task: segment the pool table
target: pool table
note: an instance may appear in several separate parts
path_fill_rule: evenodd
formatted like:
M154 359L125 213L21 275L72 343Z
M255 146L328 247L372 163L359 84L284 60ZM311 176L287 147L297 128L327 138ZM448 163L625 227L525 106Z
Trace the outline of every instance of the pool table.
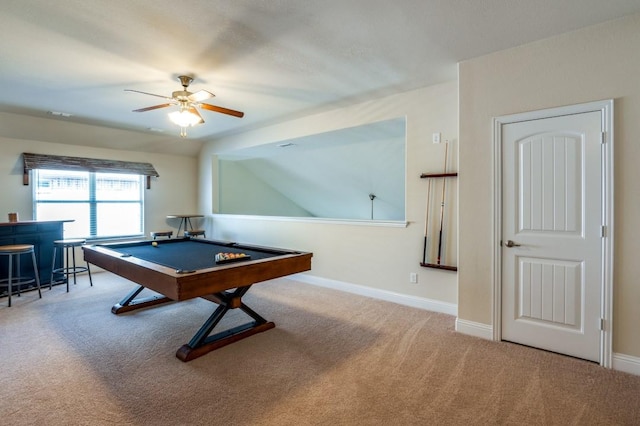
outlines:
M193 238L87 245L83 247L85 261L139 284L111 309L115 315L172 301L182 301L198 297L217 303L216 309L189 342L181 347L176 354L179 359L186 362L219 348L252 335L275 327L274 323L265 319L243 303L242 298L253 284L272 279L310 270L312 253ZM240 309L254 321L211 335L212 331L230 309ZM216 255L222 253L243 254L239 258L216 261ZM149 297L137 297L146 287L156 293Z

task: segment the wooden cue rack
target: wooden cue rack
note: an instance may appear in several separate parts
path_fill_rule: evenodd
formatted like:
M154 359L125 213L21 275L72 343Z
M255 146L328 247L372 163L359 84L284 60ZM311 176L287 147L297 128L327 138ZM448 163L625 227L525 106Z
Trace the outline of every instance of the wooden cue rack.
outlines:
M452 172L450 173L422 173L420 176L421 179L429 179L450 178L454 178L458 176L458 172ZM458 270L457 266L447 265L436 263L427 263L423 257L423 262L420 262L420 266L425 267L439 269L454 271ZM426 253L426 246L425 251ZM425 225L428 226L428 224Z

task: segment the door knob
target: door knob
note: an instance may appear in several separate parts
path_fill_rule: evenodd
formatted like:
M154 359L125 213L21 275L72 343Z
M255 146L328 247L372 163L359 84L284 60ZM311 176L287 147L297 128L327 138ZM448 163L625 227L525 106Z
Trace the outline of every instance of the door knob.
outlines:
M508 240L506 244L506 247L518 247L522 245L518 244L511 240Z

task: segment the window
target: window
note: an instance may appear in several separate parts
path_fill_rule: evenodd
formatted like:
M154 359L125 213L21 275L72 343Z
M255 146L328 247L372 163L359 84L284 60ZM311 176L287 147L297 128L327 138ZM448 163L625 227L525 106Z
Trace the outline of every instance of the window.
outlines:
M143 189L143 176L132 174L104 173L82 171L34 169L34 219L39 220L75 220L65 225L65 238L107 238L143 235L143 210L144 206Z

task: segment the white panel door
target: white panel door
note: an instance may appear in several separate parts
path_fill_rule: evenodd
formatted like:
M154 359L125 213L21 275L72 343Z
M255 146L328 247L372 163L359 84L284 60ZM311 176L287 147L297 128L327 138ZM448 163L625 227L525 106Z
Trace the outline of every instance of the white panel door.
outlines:
M602 207L601 112L589 112L571 115L505 124L501 126L502 147L502 339L599 362L602 277Z

